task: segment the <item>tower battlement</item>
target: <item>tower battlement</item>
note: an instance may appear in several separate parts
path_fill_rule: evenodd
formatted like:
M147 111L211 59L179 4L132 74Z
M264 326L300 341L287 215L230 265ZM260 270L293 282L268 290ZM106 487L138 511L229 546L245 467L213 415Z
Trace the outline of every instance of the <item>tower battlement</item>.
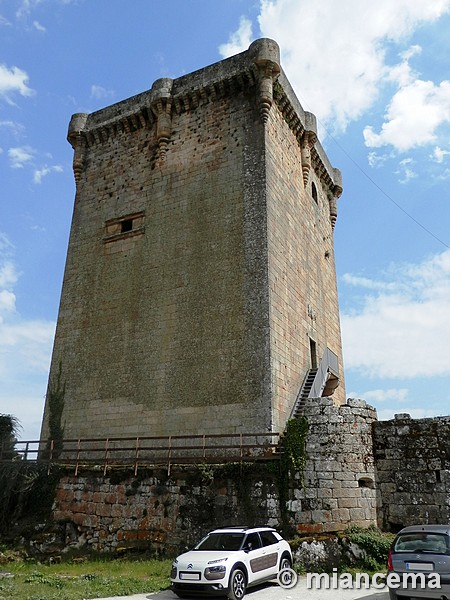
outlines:
M179 115L184 112L195 110L202 104L213 102L222 97L259 87L256 98L262 119L266 123L271 106L275 102L303 150L302 163L306 184L311 164L319 174L330 195L337 199L342 192L342 178L339 170L332 167L317 137L317 127L315 115L304 111L281 67L278 44L271 39L259 39L252 43L249 50L237 55L176 79L162 78L155 81L150 90L90 114L78 113L73 115L69 125L68 139L76 152L80 143L93 146L123 133L132 133L137 129L155 127L159 149L166 148L171 136L172 111Z

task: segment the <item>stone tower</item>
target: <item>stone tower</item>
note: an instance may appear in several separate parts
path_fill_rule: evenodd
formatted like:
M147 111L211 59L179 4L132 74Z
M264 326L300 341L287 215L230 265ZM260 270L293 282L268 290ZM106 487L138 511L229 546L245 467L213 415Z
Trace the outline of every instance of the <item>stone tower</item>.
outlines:
M73 148L76 197L50 375L50 386L60 370L65 389L63 421L65 437L92 437L283 431L310 370L318 369L312 390L302 391L305 397L328 395L336 388L333 398L337 405L344 401L341 342L333 242L337 198L342 192L340 172L331 166L317 138L315 116L303 110L280 66L278 45L270 39L259 39L247 51L177 79L158 79L150 90L89 115L74 114L67 135ZM48 437L49 403L47 398L41 437Z

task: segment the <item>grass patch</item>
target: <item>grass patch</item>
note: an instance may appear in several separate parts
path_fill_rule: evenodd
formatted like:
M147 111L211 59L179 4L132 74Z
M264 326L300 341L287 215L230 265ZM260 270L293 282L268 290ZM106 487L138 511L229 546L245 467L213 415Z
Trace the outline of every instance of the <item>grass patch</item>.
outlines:
M13 562L1 565L1 571L11 575L0 577L0 600L77 600L155 592L169 587L169 576L172 560L147 560L103 559L82 562L72 561L49 565L29 561Z

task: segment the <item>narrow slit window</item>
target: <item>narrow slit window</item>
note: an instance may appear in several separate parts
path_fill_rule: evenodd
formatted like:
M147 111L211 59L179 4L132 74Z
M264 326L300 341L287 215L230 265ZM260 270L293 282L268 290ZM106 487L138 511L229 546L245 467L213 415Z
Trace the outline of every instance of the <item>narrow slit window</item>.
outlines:
M318 204L318 195L316 185L312 181L311 188L312 197L316 204Z

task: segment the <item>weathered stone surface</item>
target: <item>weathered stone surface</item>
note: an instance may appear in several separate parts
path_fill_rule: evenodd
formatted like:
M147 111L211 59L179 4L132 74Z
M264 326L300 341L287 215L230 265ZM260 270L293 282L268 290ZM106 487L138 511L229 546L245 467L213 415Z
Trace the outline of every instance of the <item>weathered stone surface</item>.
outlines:
M74 149L76 196L50 379L56 376L61 365L65 389L64 425L67 438L209 434L284 430L307 369L329 347L338 357L341 379L343 374L333 241L336 199L342 191L340 173L331 166L316 136L314 116L302 109L280 67L276 42L259 39L244 53L177 79L159 79L148 91L91 114L74 114L67 134ZM343 384L335 392L336 404L345 401ZM48 434L48 403L43 422L43 438ZM317 356L311 357L311 339Z
M342 358L333 241L337 199L342 191L340 173L331 166L317 138L316 118L302 109L280 66L278 46L271 40L256 40L248 51L179 79L158 79L148 91L92 114L73 115L67 136L73 148L76 197L50 379L61 369L66 392L63 420L66 437L129 437L283 431L305 375L327 348L337 355L342 380ZM359 398L345 401L343 380L332 398L311 399L303 409L309 420L305 473L294 473L288 490L287 515L292 527L302 533L338 532L351 524L368 525L378 520L382 526L394 529L412 522L450 521L450 417L416 421L403 414L388 422L376 422L376 411ZM138 480L113 483L108 477L62 477L55 500L54 519L66 528L65 543L111 552L121 544L152 544L158 552L191 541L211 526L256 520L279 526L281 509L274 481L253 477L245 500L236 477L206 483L182 471L170 478L159 473ZM48 436L49 407L46 403L42 436ZM55 537L42 545L55 546Z
M304 472L304 488L297 493L302 499L300 512L294 511L291 505L291 518L299 532L308 533L339 531L353 524L355 519L362 525L366 526L376 523L375 463L372 448L372 425L376 419L376 411L363 401L350 400L344 405L336 406L327 399L309 399L304 408L304 415L308 418L307 459Z
M155 471L152 475L137 479L128 477L119 484L112 478L94 475L65 478L61 480L56 494L53 512L53 520L71 533L59 537L59 551L88 548L100 552L116 552L136 547L151 551L155 554L175 554L185 545L191 545L210 529L220 525L260 524L270 522L279 526L280 521L279 498L274 479L268 471L258 475L244 466L240 476L246 480L243 484L235 467L228 476L221 473L206 480L200 470L194 467L174 469L169 477L165 471ZM74 486L82 486L96 498L94 515L90 509L90 504L71 501ZM119 488L125 488L126 502L122 502L118 492Z
M414 420L408 415L396 415L394 420L374 423L373 434L373 441L375 456L383 457L376 461L376 476L380 499L378 517L380 526L389 530L396 530L402 526L419 523L448 523L450 519L450 416Z

